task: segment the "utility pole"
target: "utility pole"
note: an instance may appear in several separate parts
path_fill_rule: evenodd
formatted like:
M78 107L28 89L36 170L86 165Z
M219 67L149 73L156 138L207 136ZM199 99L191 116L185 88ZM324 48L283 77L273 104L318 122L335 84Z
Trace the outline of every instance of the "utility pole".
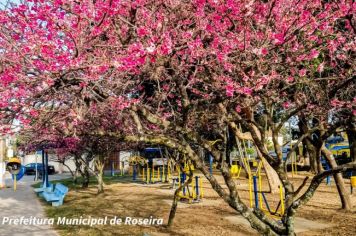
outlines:
M6 168L5 164L6 148L5 138L1 137L0 138L0 189L6 187L5 184L5 176Z

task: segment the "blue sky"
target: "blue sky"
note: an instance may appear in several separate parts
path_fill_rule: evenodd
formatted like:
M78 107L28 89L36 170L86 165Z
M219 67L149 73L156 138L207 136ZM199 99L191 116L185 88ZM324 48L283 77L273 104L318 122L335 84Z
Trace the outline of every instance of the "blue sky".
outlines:
M4 5L5 4L9 1L7 0L0 0L0 7L1 9ZM21 1L19 0L8 0L11 2L18 3Z

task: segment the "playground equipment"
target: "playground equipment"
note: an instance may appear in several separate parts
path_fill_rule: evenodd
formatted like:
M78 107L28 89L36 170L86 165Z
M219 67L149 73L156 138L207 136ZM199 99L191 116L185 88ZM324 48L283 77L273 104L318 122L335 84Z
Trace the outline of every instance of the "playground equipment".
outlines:
M230 173L232 177L232 178L237 179L239 178L242 168L242 166L238 165L236 160L235 162L234 160L235 163L231 165L230 172Z
M188 203L192 203L199 202L203 199L204 195L202 185L202 178L199 176L194 176L193 181L189 184L183 187L181 192L179 194L179 199L188 201ZM185 172L182 172L178 178L173 178L173 182L174 189L176 184L178 181L178 187L181 187L187 180L187 176Z
M351 189L351 194L353 194L353 188L355 188L356 186L356 176L352 176L350 177Z
M324 158L320 157L321 162L322 166L326 169L324 170L330 170L330 167L328 163ZM331 178L332 178L330 175L326 177L326 183L327 185L331 185Z
M152 166L150 168L149 163L147 163L145 168L142 169L142 174L141 176L143 181L147 183L148 184L152 183L163 182L163 180L167 181L167 178L165 174L165 170L163 166L161 167L157 166L157 168L152 162Z
M120 175L119 173L120 176L124 176L125 172L124 170L125 162L123 161L121 161L119 165L119 171Z
M346 157L350 157L350 150L349 145L335 144L337 145L332 145L330 146L330 150L334 156L341 156L341 154L345 153L346 155Z
M17 158L11 158L7 164L6 167L8 171L12 174L12 178L14 181L14 191L18 190L17 189L17 181L18 181L24 176L25 172L25 167L21 165L21 160Z
M298 170L297 166L298 168L297 161L297 156L296 152L293 152L290 158L291 158L291 165L292 177L294 177L294 175L298 174ZM291 143L291 151L293 147Z
M213 171L213 157L209 152L209 171L211 175ZM212 146L218 142L223 140L219 139L216 139L218 140L209 141L209 144Z
M243 159L245 165L248 172L249 181L249 191L250 207L252 208L254 207L263 211L268 214L272 216L282 216L285 210L284 199L284 195L282 186L279 186L279 194L280 200L275 210L272 210L270 206L266 197L266 193L262 189L262 180L261 171L263 165L261 161L257 163L257 161L253 162L252 166L257 167L255 171L252 171L249 164L246 159Z
M132 172L134 175L134 172L139 175L142 181L147 184L151 184L161 182L168 182L170 177L171 173L170 163L168 158L163 156L161 148L145 148L137 162L137 165L132 168Z
M129 174L133 176L133 180L137 180L137 177L141 177L140 178L144 183L149 184L160 182L164 182L168 181L168 179L167 175L169 175L169 167L166 168L164 163L160 166L154 164L153 160L148 160L141 156L133 156L129 158L129 166L130 164Z
M134 182L137 178L137 177L139 170L139 166L144 166L147 162L144 157L138 156L131 156L129 159L130 170L130 174L132 174Z
M173 183L172 185L173 189L182 188L178 196L180 200L187 201L189 203L193 203L198 202L202 199L204 195L202 185L202 178L199 176L193 176L192 182L188 184L187 182L188 180L187 176L190 172L192 175L195 168L191 161L184 158L183 159L180 164L171 160L169 161L168 169L169 177L174 176L178 176L172 178Z

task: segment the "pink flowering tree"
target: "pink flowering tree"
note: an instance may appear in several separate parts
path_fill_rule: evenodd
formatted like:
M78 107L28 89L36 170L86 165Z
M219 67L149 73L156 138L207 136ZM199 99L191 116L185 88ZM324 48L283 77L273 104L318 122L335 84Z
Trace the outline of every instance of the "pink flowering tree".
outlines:
M23 125L22 129L18 132L21 142L20 148L26 151L31 151L41 149L53 150L57 155L57 161L65 165L66 159L72 159L75 163L77 169L73 173L73 181L76 182L79 173L83 178L82 187L88 187L90 175L95 176L98 182L98 193L104 192L104 183L103 178L105 161L111 154L120 150L123 146L122 142L118 142L117 140L103 136L92 135L104 131L109 131L115 129L115 133L122 132L118 127L122 126L121 120L124 116L118 119L112 119L117 113L113 114L103 106L99 107L73 106L70 108L64 105L55 109L43 109L35 118L31 117L29 121L29 125Z
M355 106L354 97L338 92L350 88L354 93L355 72L355 4L351 1L342 0L337 2L297 0L253 1L207 0L179 1L173 0L105 1L34 0L0 11L0 83L2 83L0 103L2 131L8 132L14 118L29 127L35 124L46 124L50 127L61 127L51 124L56 120L60 122L69 135L77 136L81 121L88 124L79 133L85 132L92 137L120 141L159 144L175 150L189 158L208 180L213 188L226 203L248 220L253 228L265 235L294 234L294 218L297 210L309 201L323 179L328 175L355 168L355 163L341 166L317 173L302 193L307 181L301 186L294 186L285 170L286 161L282 157L282 149L277 139L283 124L292 117L306 115L307 120L332 110L329 105L336 99L343 102L354 116ZM235 183L231 177L227 159L231 137L252 140L270 178L271 186L281 184L284 188L287 209L280 225L258 209L249 208L241 199ZM210 174L199 153L199 148L210 152L219 166L227 189ZM272 156L266 148L267 131L272 132L272 141L276 156ZM297 143L302 142L320 127L312 127L301 136ZM175 218L173 209L170 220ZM47 123L39 118L47 118Z

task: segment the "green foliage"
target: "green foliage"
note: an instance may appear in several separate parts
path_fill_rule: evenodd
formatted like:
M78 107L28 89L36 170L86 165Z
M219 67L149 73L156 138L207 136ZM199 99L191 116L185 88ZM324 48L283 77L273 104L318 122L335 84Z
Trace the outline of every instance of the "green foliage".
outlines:
M255 153L255 149L253 148L246 148L246 153L250 155L253 155Z

